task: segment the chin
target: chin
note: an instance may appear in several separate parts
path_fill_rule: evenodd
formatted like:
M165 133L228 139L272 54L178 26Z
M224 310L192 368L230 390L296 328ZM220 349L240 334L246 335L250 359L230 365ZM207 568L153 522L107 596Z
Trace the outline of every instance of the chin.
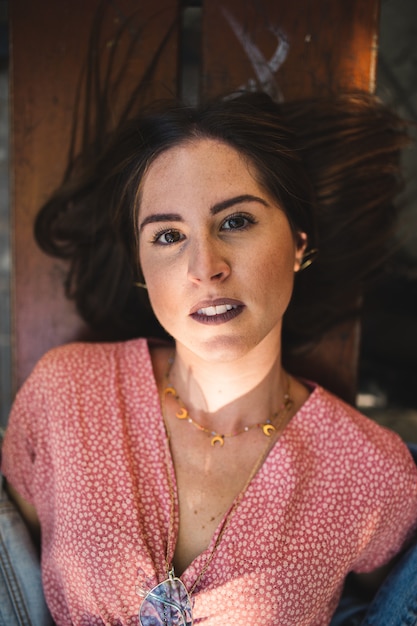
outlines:
M190 346L189 349L200 356L203 360L214 363L226 363L235 361L247 355L257 344L257 342L252 343L247 341L241 336L231 336L215 337L202 343L198 346Z

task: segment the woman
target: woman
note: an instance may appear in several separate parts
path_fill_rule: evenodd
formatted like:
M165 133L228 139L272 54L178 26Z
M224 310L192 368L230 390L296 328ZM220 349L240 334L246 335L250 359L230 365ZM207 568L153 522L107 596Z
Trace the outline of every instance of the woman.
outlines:
M72 259L68 289L73 291L83 315L100 328L100 314L127 319L133 281L146 290L152 309L171 341L135 339L126 342L75 344L55 349L42 359L16 398L4 446L3 467L11 493L31 527L41 529L44 588L49 607L57 625L76 624L219 624L329 625L348 571L369 572L387 563L409 539L417 518L417 473L410 455L397 436L377 426L317 385L291 377L282 364L284 320L300 270L310 262L317 245L324 256L332 238L314 218L321 212L319 186L310 182L297 138L287 125L301 126L296 105L292 116L264 95L241 95L194 110L171 105L138 117L113 135L92 166L90 153L40 215L36 233L46 249ZM349 117L336 102L331 124L344 117L351 125L343 150L347 152L361 120L381 112L374 103L358 97ZM319 322L305 328L299 296L294 296L286 338L309 337ZM322 296L322 312L333 308Z

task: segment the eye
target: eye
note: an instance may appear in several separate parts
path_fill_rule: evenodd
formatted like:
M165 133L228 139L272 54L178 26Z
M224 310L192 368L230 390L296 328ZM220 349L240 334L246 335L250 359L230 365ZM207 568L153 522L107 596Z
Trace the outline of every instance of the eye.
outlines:
M164 229L166 230L159 231L154 234L152 238L152 243L166 246L171 245L183 240L184 236L180 231L173 229Z
M222 224L221 229L224 230L244 230L257 221L250 215L244 214L239 213L228 217Z

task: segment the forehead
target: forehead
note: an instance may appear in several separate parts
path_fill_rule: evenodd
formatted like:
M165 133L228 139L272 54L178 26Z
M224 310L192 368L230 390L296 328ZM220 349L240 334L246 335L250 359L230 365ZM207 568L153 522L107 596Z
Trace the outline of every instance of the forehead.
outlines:
M211 195L217 193L226 194L238 192L260 191L255 168L243 154L225 142L207 138L188 141L165 151L152 162L143 178L141 186L141 205L145 207L152 199L172 198L177 195L183 196L199 194Z

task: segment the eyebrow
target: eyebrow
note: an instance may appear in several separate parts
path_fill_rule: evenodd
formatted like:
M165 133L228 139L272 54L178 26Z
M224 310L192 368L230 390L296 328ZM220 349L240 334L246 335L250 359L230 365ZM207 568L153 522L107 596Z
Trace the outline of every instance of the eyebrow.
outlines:
M213 205L210 209L210 214L215 215L222 211L232 207L233 206L246 202L254 202L259 203L267 207L269 205L267 201L260 197L249 194L243 194L220 202ZM152 223L175 221L182 222L184 221L182 215L175 213L157 213L147 216L141 223L139 229L140 233L146 225Z

